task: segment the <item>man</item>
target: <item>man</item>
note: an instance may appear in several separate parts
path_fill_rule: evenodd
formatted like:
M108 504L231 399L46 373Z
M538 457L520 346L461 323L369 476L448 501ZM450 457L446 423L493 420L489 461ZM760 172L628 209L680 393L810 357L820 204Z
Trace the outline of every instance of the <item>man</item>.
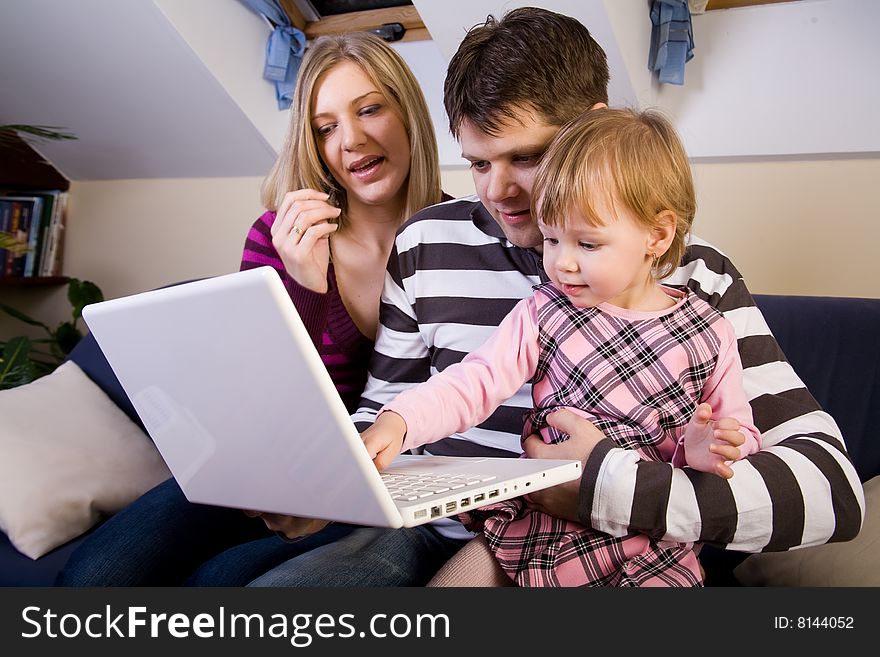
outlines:
M532 179L537 161L562 124L585 110L600 111L607 103L608 69L604 52L578 21L543 9L522 8L470 30L450 63L444 91L451 129L471 166L478 198L458 199L422 210L399 231L389 263L371 375L356 420L363 429L395 394L456 362L482 343L517 301L531 293L531 286L547 279L541 265L541 237L530 211ZM733 479L640 460L636 452L618 448L589 423L561 412L551 421L573 436L570 441L550 447L532 436L525 449L532 457L585 459L583 479L529 496L535 507L618 536L634 531L676 542L702 541L748 552L774 550L852 539L859 531L864 503L861 487L835 423L821 410L786 363L734 265L712 246L693 238L681 267L666 281L686 285L727 315L737 332L747 389L765 449L733 465ZM256 583L290 585L377 584L376 568L388 568L380 583L387 585L421 585L470 536L457 521L447 519L423 527L399 530L364 529L280 567ZM532 402L526 386L480 426L426 447L433 455L518 456L523 413Z

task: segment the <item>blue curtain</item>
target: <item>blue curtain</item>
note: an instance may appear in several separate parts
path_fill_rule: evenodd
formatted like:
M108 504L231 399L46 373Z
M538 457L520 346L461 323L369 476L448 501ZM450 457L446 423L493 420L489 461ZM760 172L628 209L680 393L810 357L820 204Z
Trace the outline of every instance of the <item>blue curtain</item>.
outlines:
M652 0L650 11L652 27L648 66L651 71L656 71L660 82L680 85L684 85L684 75L685 63L693 57L694 44L690 10L686 0Z
M263 77L274 82L279 110L285 110L290 107L297 75L306 43L305 33L293 26L277 0L240 0L254 11L266 17L276 26L268 39Z

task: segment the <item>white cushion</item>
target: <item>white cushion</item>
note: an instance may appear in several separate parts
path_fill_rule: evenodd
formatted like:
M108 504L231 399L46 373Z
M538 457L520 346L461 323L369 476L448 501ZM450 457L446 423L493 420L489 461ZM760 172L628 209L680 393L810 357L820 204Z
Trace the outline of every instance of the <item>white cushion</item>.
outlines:
M48 375L29 384L0 392L0 526L19 551L34 559L80 535L94 525L102 515L116 512L171 475L149 437L134 423L72 362L67 362Z

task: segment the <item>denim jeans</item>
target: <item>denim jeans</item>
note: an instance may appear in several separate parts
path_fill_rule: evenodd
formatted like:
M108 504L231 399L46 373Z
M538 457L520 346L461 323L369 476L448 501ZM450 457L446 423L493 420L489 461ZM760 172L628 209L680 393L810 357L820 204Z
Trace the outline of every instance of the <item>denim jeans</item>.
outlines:
M334 523L322 531L295 542L284 541L266 528L261 518L249 518L240 510L195 504L188 502L174 479L169 479L151 490L95 530L72 555L56 581L59 586L168 586L189 585L241 586L281 563L312 549L344 537L356 528Z
M340 586L359 587L422 586L467 542L446 538L427 525L414 528L390 529L362 527L356 528L344 537L309 550L274 568L248 585L259 587L319 587Z

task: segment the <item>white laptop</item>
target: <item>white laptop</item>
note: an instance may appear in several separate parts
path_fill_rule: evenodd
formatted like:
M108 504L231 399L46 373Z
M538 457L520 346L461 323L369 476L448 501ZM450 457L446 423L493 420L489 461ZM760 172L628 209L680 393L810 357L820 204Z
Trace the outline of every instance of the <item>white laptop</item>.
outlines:
M272 267L262 267L89 305L83 309L84 318L177 482L191 502L386 527L412 526L575 479L581 474L579 461L401 455L380 477L281 281Z

